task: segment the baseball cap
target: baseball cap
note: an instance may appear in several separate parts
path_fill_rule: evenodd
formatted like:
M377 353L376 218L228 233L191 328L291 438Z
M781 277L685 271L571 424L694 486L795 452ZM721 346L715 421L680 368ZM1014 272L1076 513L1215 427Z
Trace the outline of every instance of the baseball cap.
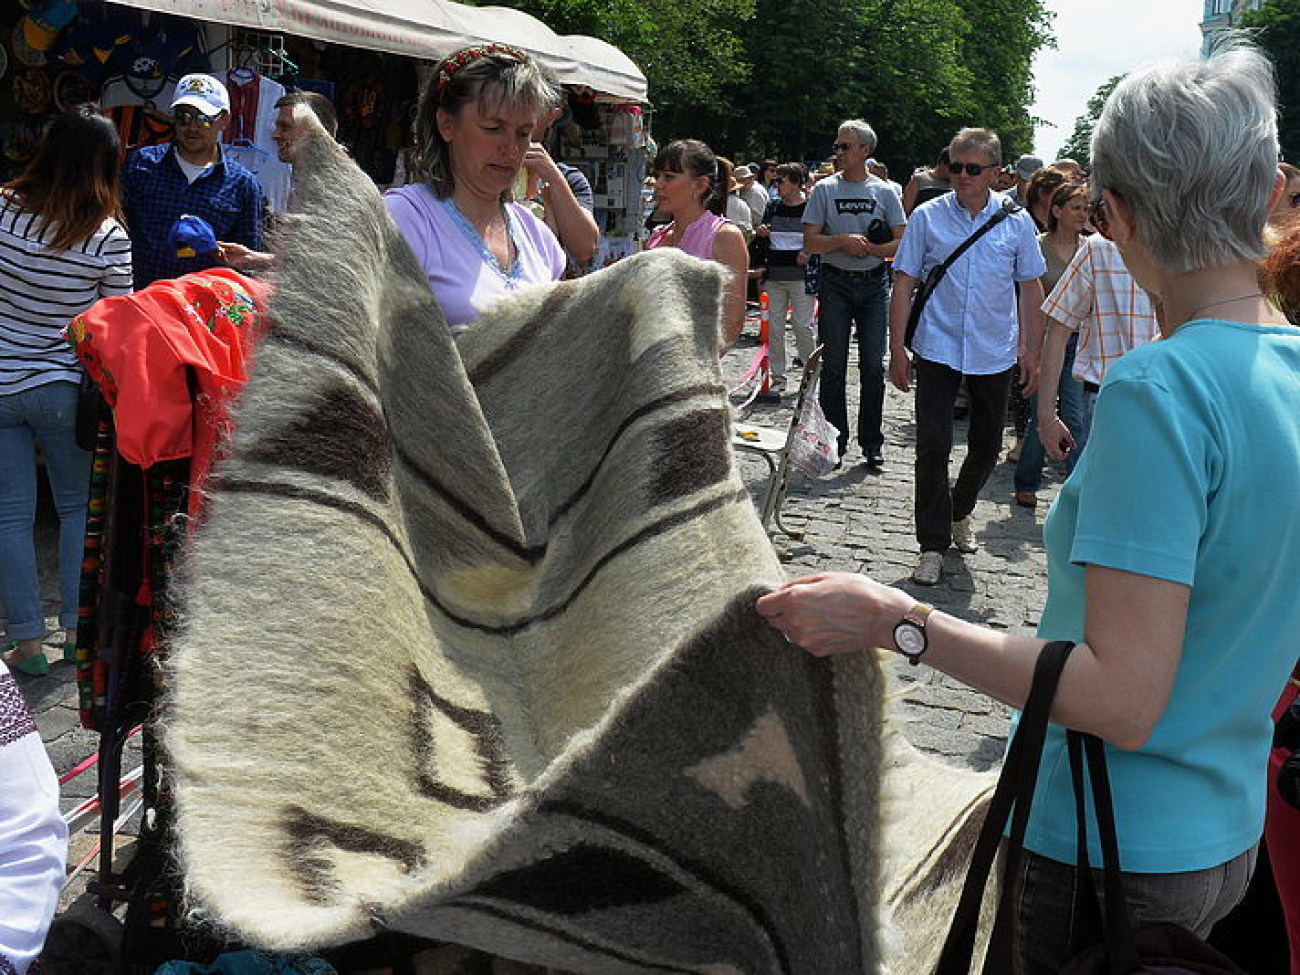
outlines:
M169 236L169 243L173 246L177 257L193 257L212 253L218 251L218 244L214 230L208 222L200 217L186 214L181 216L172 227Z
M736 167L733 172L736 179L754 178L756 175L755 171L748 164L743 164Z
M1044 163L1042 159L1038 157L1026 154L1019 157L1015 164L1015 172L1018 177L1022 179L1029 179L1036 172L1044 167Z
M224 111L229 111L230 103L226 88L221 82L209 75L196 73L186 75L177 82L171 107L172 111L181 106L190 106L209 116L214 116Z

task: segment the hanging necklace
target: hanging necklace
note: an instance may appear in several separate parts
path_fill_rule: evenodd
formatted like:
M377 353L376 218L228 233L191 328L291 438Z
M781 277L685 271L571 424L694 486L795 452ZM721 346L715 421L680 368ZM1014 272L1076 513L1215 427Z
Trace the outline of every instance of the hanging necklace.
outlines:
M1195 319L1199 313L1207 309L1234 302L1257 297L1264 298L1263 292L1256 291L1235 297L1222 299L1204 304L1194 309L1188 316L1186 320L1189 321Z

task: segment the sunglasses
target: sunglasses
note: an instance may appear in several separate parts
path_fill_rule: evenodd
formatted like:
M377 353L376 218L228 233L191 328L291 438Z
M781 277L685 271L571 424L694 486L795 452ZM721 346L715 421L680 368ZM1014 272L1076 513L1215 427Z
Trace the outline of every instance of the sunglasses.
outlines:
M1107 240L1113 240L1106 211L1107 205L1104 198L1100 198L1091 202L1088 207L1088 216L1098 233Z
M996 170L1002 168L998 165L984 165L972 163L957 163L949 162L949 170L951 174L958 175L964 172L972 176L979 176L984 172L991 169Z
M853 144L841 142L835 142L831 147L833 152L846 152L859 146Z
M198 126L204 128L209 128L213 126L216 120L216 116L208 116L196 111L182 109L174 112L174 125L179 126Z

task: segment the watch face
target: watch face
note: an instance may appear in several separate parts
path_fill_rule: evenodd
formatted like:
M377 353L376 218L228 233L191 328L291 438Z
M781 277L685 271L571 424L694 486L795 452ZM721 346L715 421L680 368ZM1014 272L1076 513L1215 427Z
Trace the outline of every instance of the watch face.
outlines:
M925 650L927 643L926 635L922 629L909 621L904 621L897 625L894 631L894 638L899 651L906 656L911 657L919 656Z

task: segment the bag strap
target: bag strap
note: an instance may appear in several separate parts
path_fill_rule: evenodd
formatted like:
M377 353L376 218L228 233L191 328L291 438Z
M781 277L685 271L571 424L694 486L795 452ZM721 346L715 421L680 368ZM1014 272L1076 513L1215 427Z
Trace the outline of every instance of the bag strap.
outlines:
M921 311L932 293L943 279L950 267L972 246L984 235L1009 215L1022 209L1017 203L1009 199L1004 201L998 211L968 237L942 262L928 272L913 299L913 306L910 312L904 341L905 347L911 350L914 334L919 324Z
M937 975L969 975L979 921L980 908L1008 817L1014 808L1013 838L1007 849L1007 877L1011 877L1023 846L1023 835L1037 779L1051 706L1062 670L1074 645L1064 640L1045 644L1036 664L1031 689L1010 747L985 819L975 846L959 902L935 971ZM998 908L999 920L1009 916L1013 901L1010 889L1004 884ZM1014 839L1017 823L1020 828L1019 842Z
M1011 200L1004 200L997 212L983 222L975 232L957 245L957 249L945 257L944 261L932 270L933 282L931 290L939 284L950 267L957 263L958 258L975 246L975 242L1011 215L1021 209L1021 205Z
M1140 970L1140 961L1133 935L1132 921L1123 884L1112 798L1104 743L1096 736L1071 730L1067 732L1068 752L1075 791L1077 827L1079 838L1078 871L1083 871L1089 878L1087 885L1095 903L1095 889L1091 882L1091 870L1088 863L1086 814L1082 789L1082 766L1085 753L1103 861L1104 927L1110 969L1113 975L1126 975Z

